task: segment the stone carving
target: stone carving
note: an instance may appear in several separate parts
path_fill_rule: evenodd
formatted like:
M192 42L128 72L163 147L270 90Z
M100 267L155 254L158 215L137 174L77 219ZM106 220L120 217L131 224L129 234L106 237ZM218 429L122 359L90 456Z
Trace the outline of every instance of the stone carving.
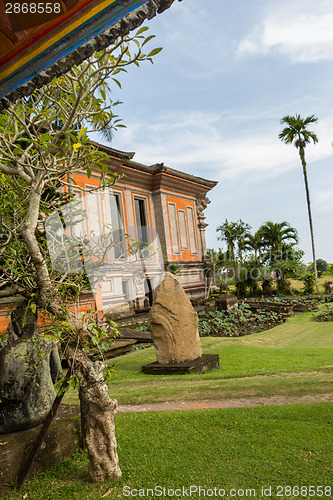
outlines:
M325 293L328 294L332 294L333 292L333 282L331 281L330 281L325 284Z
M237 308L238 306L238 300L236 296L231 293L222 293L221 295L216 298L215 303L217 310L222 311L231 310L229 309Z
M13 333L8 343L0 350L0 433L14 432L27 429L40 424L46 417L52 405L56 395L53 385L60 373L61 365L57 347L53 339L37 334L37 316L25 305L21 305L11 313L11 319Z
M150 312L149 321L150 332L155 346L157 361L159 363L181 363L185 361L189 361L202 357L202 350L198 330L198 316L184 290L176 277L170 273L166 273L165 278L156 290L155 295L154 303Z
M196 205L197 213L198 217L204 217L204 213L203 213L207 206L207 205L211 203L209 199L205 194L201 193L196 197Z

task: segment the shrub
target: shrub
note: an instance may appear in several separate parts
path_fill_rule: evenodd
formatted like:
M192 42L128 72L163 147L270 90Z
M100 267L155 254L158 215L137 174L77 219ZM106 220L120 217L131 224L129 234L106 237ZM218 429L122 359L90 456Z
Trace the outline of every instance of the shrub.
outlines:
M303 280L304 285L303 290L302 290L304 294L310 295L314 294L315 290L315 278L313 273L309 273Z

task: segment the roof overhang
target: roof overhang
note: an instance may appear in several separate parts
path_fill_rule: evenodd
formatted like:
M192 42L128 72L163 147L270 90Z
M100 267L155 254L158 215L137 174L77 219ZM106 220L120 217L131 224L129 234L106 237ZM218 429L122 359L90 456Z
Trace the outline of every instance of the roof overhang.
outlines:
M0 110L9 106L10 102L14 101L18 98L29 95L36 89L48 83L56 76L60 76L66 72L74 65L82 62L97 50L101 50L111 44L121 35L125 35L142 24L146 19L150 19L170 7L174 0L58 0L61 6L61 12L48 21L44 16L42 24L35 26L29 26L32 22L14 14L6 14L4 7L6 1L0 0ZM55 5L56 1L51 1L48 5Z
M153 192L162 191L160 190L181 193L190 196L195 197L201 194L205 194L217 185L219 182L206 179L200 177L167 167L162 163L149 166L133 161L135 153L131 152L123 152L108 146L93 142L94 145L109 155L110 159L110 169L124 176L118 183L127 183L129 178L131 185L141 188L147 189Z

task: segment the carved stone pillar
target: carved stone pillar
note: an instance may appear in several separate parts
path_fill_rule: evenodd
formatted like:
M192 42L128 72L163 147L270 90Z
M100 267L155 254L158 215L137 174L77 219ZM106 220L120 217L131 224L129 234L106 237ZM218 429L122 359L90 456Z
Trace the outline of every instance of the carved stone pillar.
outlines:
M207 251L206 246L205 231L208 224L204 222L205 220L204 210L205 210L210 201L205 194L201 193L196 198L196 206L198 225L200 242L201 244L201 259L204 260L207 258Z

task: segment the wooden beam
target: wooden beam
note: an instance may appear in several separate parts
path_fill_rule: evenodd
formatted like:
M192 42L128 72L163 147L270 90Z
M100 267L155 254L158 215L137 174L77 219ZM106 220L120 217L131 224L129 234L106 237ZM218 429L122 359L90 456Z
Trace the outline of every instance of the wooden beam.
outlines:
M26 31L24 31L18 22L14 18L7 14L4 8L0 4L0 30L14 43L16 43L27 35Z

